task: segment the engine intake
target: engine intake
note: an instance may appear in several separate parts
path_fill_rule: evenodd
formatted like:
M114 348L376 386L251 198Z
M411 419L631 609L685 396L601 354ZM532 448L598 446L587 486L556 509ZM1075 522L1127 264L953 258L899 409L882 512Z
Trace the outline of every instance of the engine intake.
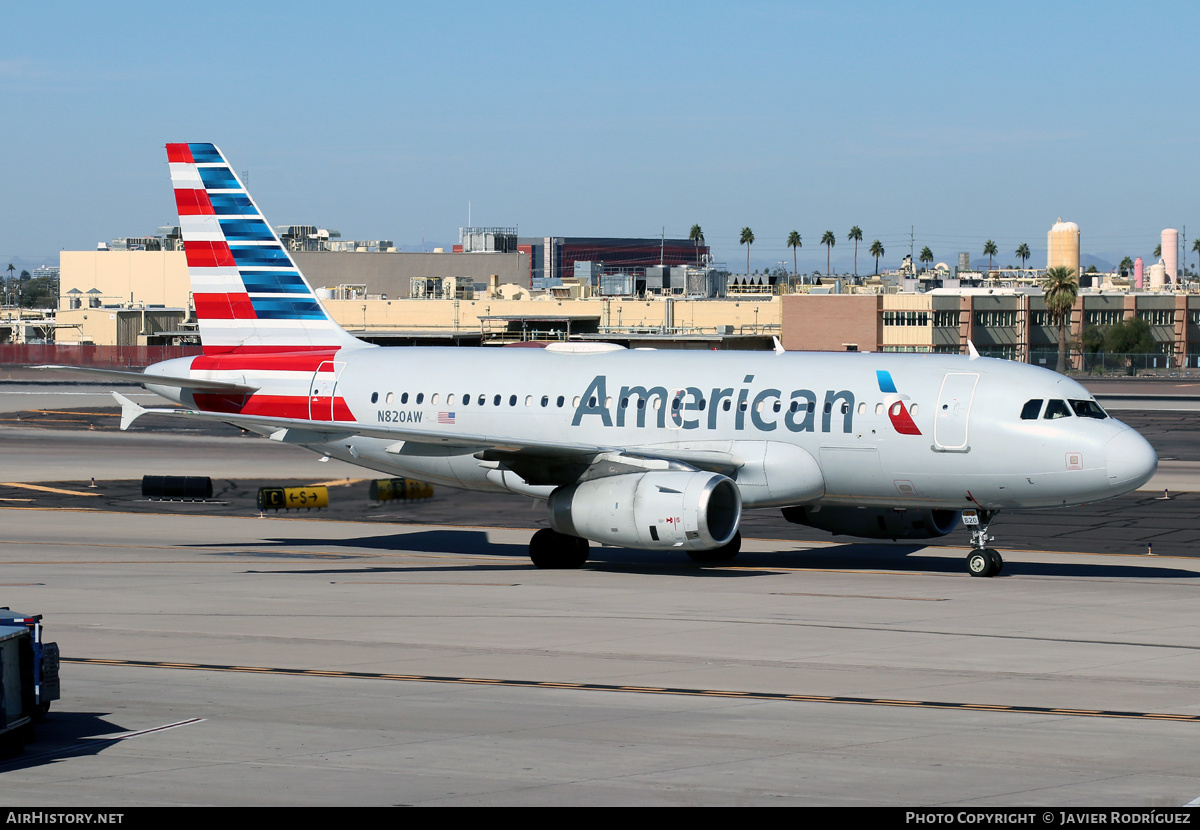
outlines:
M957 527L959 514L955 511L942 509L923 509L862 508L841 506L800 506L784 508L782 512L786 521L828 531L836 535L847 535L877 539L925 539L947 535Z
M742 506L740 492L735 482L726 476L711 472L655 471L602 477L555 490L549 500L551 527L558 532L609 544L642 549L681 548L688 550L711 550L727 544L737 534Z

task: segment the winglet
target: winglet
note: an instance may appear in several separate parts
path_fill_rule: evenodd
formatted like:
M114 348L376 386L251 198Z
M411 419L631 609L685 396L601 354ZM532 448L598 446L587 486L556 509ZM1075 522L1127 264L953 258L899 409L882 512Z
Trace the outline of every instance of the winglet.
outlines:
M148 410L116 392L110 392L121 406L122 410L121 414L120 431L126 431L133 422Z
M779 336L773 336L774 352L777 354L783 354L785 350L781 343Z
M981 356L970 339L967 343L969 352L970 359L973 360Z

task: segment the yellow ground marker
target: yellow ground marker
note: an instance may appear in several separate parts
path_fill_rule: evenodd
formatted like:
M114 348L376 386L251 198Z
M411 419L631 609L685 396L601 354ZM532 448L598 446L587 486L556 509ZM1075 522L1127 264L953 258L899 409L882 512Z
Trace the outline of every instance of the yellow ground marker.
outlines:
M101 495L98 493L91 493L78 491L74 491L38 485L22 483L6 482L8 483L0 483L0 487L11 487L58 494L95 497Z

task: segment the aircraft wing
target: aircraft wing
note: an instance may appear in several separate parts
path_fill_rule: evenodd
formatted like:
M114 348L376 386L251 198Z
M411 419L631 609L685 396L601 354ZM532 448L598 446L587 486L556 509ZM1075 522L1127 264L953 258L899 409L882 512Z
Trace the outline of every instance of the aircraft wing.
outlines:
M86 367L59 365L39 365L31 368L42 370L79 372L106 379L176 388L203 390L209 392L227 392L243 394L255 392L257 387L223 381L146 374L141 372L103 369Z
M601 458L620 467L637 466L638 460L671 462L730 475L745 463L731 453L712 450L691 450L662 447L635 448L495 436L481 433L448 432L406 426L370 425L355 422L314 420L203 411L185 408L144 408L117 393L111 392L122 407L121 429L125 430L140 416L147 413L232 424L266 434L272 439L286 443L307 444L327 443L357 436L377 438L418 445L460 449L464 452L472 452L482 461L494 461L509 467L531 483L562 483L574 480ZM625 471L613 468L612 473Z

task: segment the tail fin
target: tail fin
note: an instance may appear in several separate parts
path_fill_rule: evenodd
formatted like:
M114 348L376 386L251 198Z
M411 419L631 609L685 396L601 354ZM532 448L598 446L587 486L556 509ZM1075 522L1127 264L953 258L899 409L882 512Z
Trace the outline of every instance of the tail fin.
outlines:
M200 333L205 353L271 353L367 346L342 329L330 317L216 145L204 143L166 144Z

